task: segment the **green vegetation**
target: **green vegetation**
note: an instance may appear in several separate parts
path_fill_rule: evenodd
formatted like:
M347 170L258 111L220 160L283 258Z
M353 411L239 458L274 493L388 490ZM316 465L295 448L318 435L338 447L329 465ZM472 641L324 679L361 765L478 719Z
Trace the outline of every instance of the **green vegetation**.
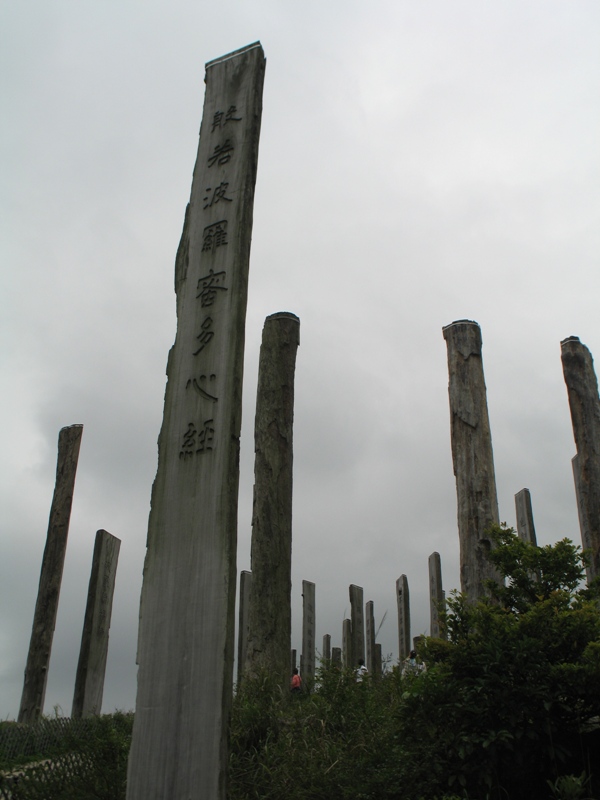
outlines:
M568 539L543 548L522 543L511 530L499 527L490 532L496 545L489 556L506 579L504 585L490 584L491 599L472 605L459 593L451 594L443 618L449 639L424 639L420 654L427 664L427 672L402 676L400 668L389 669L383 677L357 683L354 675L329 665L320 671L314 693L295 695L275 685L268 675L246 682L236 696L232 715L229 800L461 800L538 800L585 800L600 796L600 621L598 585L581 589L586 557ZM127 760L134 715L117 713L82 721L46 720L38 728L0 722L0 796L17 800L124 800ZM15 769L23 772L15 783Z
M379 679L356 683L353 675L329 667L321 671L316 692L296 698L270 683L268 676L244 685L236 698L232 721L230 787L230 800L266 799L317 800L333 797L357 800L413 800L453 797L487 799L554 798L561 800L599 796L597 766L600 749L600 618L597 587L579 589L586 561L579 548L565 540L544 548L522 543L511 529L497 528L492 532L497 544L490 557L506 579L506 586L490 586L492 598L472 606L457 592L449 598L445 621L449 641L426 639L420 652L428 666L427 673L403 677L397 667Z

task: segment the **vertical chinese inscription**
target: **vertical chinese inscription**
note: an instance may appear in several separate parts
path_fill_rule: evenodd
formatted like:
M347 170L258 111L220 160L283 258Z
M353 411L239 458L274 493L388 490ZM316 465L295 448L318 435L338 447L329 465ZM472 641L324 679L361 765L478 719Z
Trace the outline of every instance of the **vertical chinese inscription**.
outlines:
M235 609L238 480L244 336L254 191L258 154L265 58L258 43L207 64L204 109L191 193L175 267L177 335L168 360L163 422L159 438L158 469L152 492L138 640L138 694L127 781L127 800L163 800L166 790L170 800L188 800L193 796L225 800L228 755L227 724L232 693Z
M206 176L204 192L201 203L202 233L200 244L201 263L207 266L196 279L196 301L200 311L197 328L191 339L191 352L194 359L185 383L186 392L189 388L197 394L193 418L188 421L181 435L179 459L184 462L191 461L198 456L210 456L216 446L217 415L209 403L218 403L220 387L226 377L222 370L201 371L202 361L214 362L210 349L220 350L219 336L221 336L219 320L227 303L226 295L229 290L227 268L216 269L218 257L228 242L230 218L211 221L216 206L220 215L226 212L235 220L242 176L235 161L242 157L236 138L244 121L243 115L236 104L229 104L225 110L218 109L212 112L210 125L202 126L209 140L204 172ZM219 138L226 128L227 138Z

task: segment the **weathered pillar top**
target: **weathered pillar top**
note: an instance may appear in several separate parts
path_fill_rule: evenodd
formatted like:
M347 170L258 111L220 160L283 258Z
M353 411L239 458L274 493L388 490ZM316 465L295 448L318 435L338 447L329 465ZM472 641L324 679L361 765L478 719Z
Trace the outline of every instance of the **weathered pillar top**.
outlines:
M465 325L474 326L480 329L479 325L476 321L467 319L462 319L460 320L456 320L449 324L443 327L443 331L444 331L454 326Z
M286 318L294 320L300 323L299 317L291 312L283 311L281 312L277 312L267 316L265 321L281 318Z
M458 353L466 360L471 355L481 355L482 343L482 336L480 326L476 321L466 320L457 320L442 328L444 339L448 342L450 337Z
M300 320L298 316L291 312L283 311L281 312L277 312L270 315L265 318L264 328L266 328L267 324L274 321L281 320L289 321L292 324L287 328L288 334L294 338L299 347L300 341Z
M205 69L207 69L221 63L257 48L263 49L259 40L255 42L223 56L217 58L205 63Z
M561 341L561 347L571 342L581 344L579 337L574 335L567 337Z

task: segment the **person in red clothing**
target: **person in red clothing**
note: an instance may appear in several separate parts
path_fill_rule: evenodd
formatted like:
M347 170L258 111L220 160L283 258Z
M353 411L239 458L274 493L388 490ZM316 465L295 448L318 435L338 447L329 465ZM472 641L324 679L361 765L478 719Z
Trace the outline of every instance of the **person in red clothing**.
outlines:
M298 694L301 692L302 680L300 676L297 668L294 668L292 677L291 682L291 692L294 694Z

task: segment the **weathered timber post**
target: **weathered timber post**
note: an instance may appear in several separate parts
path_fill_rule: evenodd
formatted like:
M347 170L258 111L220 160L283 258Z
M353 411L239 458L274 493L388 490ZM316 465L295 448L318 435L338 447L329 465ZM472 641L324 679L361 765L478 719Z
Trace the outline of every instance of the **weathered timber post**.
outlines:
M581 483L580 460L577 454L571 460L574 482L580 529L583 549L591 551L592 547L588 519L585 506L585 494L582 490ZM591 564L588 563L586 567L586 575L588 583L593 579L593 572Z
M518 536L525 542L535 545L537 544L533 515L531 497L529 489L525 488L518 492L515 496L516 519Z
M442 582L441 559L439 553L435 552L430 555L428 560L429 576L430 598L430 636L436 638L446 638L445 629L440 623L440 612L444 610L445 598Z
M600 400L598 392L598 384L590 351L576 336L571 336L561 342L561 355L564 377L567 388L574 436L577 453L577 461L575 465L575 481L583 546L591 550L591 563L588 577L593 578L600 574Z
M379 643L375 643L375 654L373 672L374 677L378 677L382 675L382 661L383 663L382 654L382 645Z
M403 574L396 582L396 594L397 600L398 622L399 659L402 663L408 656L411 649L411 633L409 588L407 576Z
M310 691L314 682L315 672L315 621L316 617L315 610L315 583L303 580L302 585L303 607L302 644L302 674L303 685L305 689Z
M457 491L458 526L459 532L461 589L472 602L487 594L485 583L486 579L500 580L497 572L487 557L492 545L485 532L490 526L499 522L493 455L482 360L482 340L479 324L469 320L459 320L443 328L443 334L447 344L448 357L452 455Z
M356 669L359 660L365 661L365 628L364 617L363 588L356 585L352 584L349 587L349 593L351 608L351 652L352 666Z
M344 668L349 669L354 667L352 659L352 624L350 619L343 619L342 640L342 656Z
M342 663L342 651L340 647L332 647L331 658L331 663L337 667L341 667Z
M248 617L248 641L244 671L249 675L266 670L281 687L287 687L290 677L288 672L291 637L291 581L294 377L297 348L299 344L300 325L298 317L289 313L279 313L267 317L264 325L260 355L255 424L255 470L251 554L252 581Z
M246 658L248 635L248 616L250 591L252 580L252 571L243 570L240 574L240 587L238 617L238 642L237 665L237 683L239 687L242 680Z
M127 800L224 800L227 794L228 722L232 698L235 615L237 519L243 362L248 274L265 62L259 42L206 64L204 111L191 194L176 260L177 334L168 358L163 422L158 443L158 469L153 487L141 601L138 643L138 690L127 783Z
M375 640L374 601L368 601L366 604L366 612L365 616L366 620L366 665L368 670L371 675L375 674L376 645Z
M71 717L78 718L101 714L101 710L109 640L109 635L116 573L121 540L104 530L98 530L96 534L79 659L77 669Z
M326 663L331 660L331 636L328 634L324 634L323 636L322 657L322 661Z
M33 724L42 717L50 659L64 565L77 466L83 429L83 425L77 424L60 429L58 440L58 450L55 486L49 518L46 543L43 556L31 636L24 677L24 683L18 718L19 723Z

